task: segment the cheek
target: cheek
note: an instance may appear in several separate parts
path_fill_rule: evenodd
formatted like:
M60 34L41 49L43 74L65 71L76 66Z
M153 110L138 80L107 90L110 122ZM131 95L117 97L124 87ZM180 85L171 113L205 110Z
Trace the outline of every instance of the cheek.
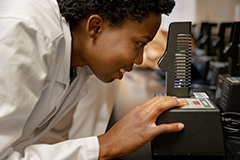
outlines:
M119 70L122 68L132 65L133 61L134 63L135 56L134 56L136 51L135 51L132 49L122 48L114 47L114 49L110 49L102 51L105 53L100 53L101 55L99 58L98 62L94 64L94 67L95 73L102 81L107 82L111 81L114 79L118 79L119 77Z
M130 47L126 45L121 45L117 44L117 45L110 46L106 52L104 53L109 54L105 56L109 59L106 59L106 61L108 60L112 65L117 64L117 66L123 67L123 66L127 65L132 64L137 55L137 51L131 47Z
M100 55L102 65L107 65L113 69L118 69L131 64L133 63L137 55L138 55L139 49L136 48L135 43L130 40L128 39L130 38L123 38L124 36L119 35L117 36L113 35L107 38L101 39L100 43L98 43L98 47L99 49L98 51Z
M136 46L132 45L135 43L129 42L125 42L121 44L119 44L114 46L114 48L116 55L120 62L121 61L123 64L124 62L130 64L128 63L133 63L134 60L137 56L139 51L140 50L136 48Z
M134 63L135 57L136 59L137 52L135 50L131 49L130 49L124 48L126 49L118 50L118 54L117 52L116 57L115 61L116 60L115 62L122 67L129 65L132 65L130 64Z

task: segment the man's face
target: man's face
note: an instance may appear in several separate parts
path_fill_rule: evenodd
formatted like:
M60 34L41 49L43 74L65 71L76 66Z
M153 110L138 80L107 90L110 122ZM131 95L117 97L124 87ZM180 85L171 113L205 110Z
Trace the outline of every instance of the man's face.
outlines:
M141 64L143 60L143 54L144 46L153 39L160 25L161 21L161 16L154 14L150 14L150 16L144 19L141 24L140 22L127 20L124 24L119 27L110 27L108 22L104 22L101 30L101 34L93 41L92 40L91 44L85 52L88 55L83 57L86 63L92 70L97 77L104 82L110 82L116 79L122 79L124 71L131 71L134 63L137 64Z

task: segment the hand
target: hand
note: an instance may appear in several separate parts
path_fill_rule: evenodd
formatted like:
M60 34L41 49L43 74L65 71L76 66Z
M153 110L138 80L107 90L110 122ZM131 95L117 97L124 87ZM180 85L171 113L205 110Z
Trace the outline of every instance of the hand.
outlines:
M128 154L136 150L145 144L150 141L156 136L165 133L172 132L176 132L181 130L185 127L182 123L162 124L157 126L155 122L158 116L163 112L173 107L180 106L188 103L185 99L179 99L175 97L169 97L159 96L152 99L141 105L135 107L114 125L109 131L102 135L98 136L100 147L100 152L99 159L110 159L123 156Z

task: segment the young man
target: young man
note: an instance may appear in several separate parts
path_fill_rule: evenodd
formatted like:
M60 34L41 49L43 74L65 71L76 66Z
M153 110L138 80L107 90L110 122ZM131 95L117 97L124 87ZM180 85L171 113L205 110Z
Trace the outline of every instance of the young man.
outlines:
M93 1L73 0L24 0L0 0L0 26L1 30L0 39L0 123L0 159L110 159L128 154L137 149L158 135L167 132L174 132L182 130L184 126L180 123L156 125L154 120L164 111L175 106L180 106L187 101L172 97L156 97L141 105L137 106L106 133L100 136L65 141L51 145L43 144L34 144L62 119L77 103L87 93L86 80L93 73L104 82L110 82L116 79L121 79L125 71L131 71L133 64L142 64L143 47L153 39L161 23L161 15L170 13L174 5L173 0L97 0Z

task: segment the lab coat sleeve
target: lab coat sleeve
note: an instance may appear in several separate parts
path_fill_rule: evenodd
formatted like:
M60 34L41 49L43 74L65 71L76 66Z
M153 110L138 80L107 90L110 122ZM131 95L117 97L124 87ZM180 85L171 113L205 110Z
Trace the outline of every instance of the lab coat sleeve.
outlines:
M31 145L26 148L23 155L14 150L12 146L15 141L21 136L25 124L39 99L44 88L44 83L46 79L48 66L51 61L46 61L46 57L47 52L45 52L48 44L44 44L45 37L43 37L40 29L36 28L31 22L27 22L21 19L13 18L0 18L0 27L1 31L0 38L0 143L1 141L0 150L0 159L70 159L66 157L75 157L72 159L97 159L99 147L97 138L93 137L64 142L52 145Z
M24 159L29 160L29 159L40 160L62 160L66 159L73 160L97 160L99 155L99 147L98 140L96 136L92 137L78 139L65 141L55 144L51 145L45 144L32 145L26 148L25 150L25 154L24 158L22 158L20 154L18 152L14 152L7 158L9 159Z
M41 39L37 36L37 32L30 25L28 26L18 19L12 18L0 18L0 27L1 31L0 38L0 139L1 143L0 148L0 158L12 150L11 146L21 135L25 124L29 116L33 110L41 94L42 89L45 77L47 72L40 60L39 60L41 56L38 47L40 47L37 42Z

